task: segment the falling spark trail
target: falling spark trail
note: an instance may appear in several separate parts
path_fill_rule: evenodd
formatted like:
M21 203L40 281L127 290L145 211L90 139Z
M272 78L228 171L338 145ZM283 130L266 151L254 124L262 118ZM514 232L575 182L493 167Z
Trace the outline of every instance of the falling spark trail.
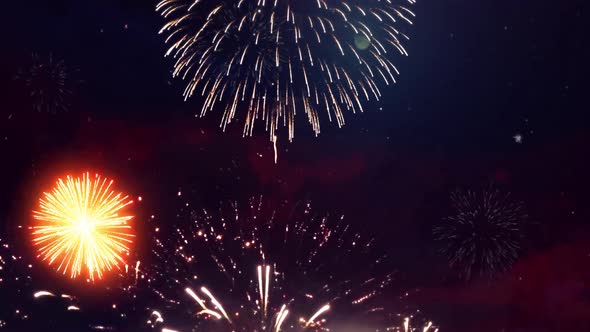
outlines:
M214 316L218 320L222 318L222 315L215 311L207 309L201 310L203 311L198 312L198 315L202 315L205 314Z
M153 311L151 315L152 316L156 316L156 318L155 322L158 323L163 323L164 321L164 320L161 314L157 311Z
M286 305L283 304L283 305L281 308L277 317L277 321L275 327L275 332L279 332L283 323L287 316L289 312L289 310L286 310Z
M266 268L265 290L264 309L264 313L265 317L267 315L268 299L269 286L270 278L270 266L267 265Z
M136 262L135 271L135 284L137 284L139 273L139 267L141 262L139 260Z
M307 322L305 325L305 326L309 326L313 324L315 320L316 319L325 312L331 309L329 305L325 305L317 311Z
M50 296L52 297L56 296L52 293L47 291L39 291L35 293L34 294L34 298L44 297L45 296Z
M275 135L273 139L273 143L274 157L274 161L276 165L278 162L278 156L277 145L277 141L278 139L276 135Z
M201 291L207 295L216 307L231 324L231 320L229 317L221 304L210 292L207 288L203 287L201 287Z

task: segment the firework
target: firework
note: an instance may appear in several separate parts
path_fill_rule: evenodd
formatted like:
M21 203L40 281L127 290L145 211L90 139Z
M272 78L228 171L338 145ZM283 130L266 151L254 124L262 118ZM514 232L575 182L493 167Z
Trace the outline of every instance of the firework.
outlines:
M133 236L129 222L133 217L125 214L123 209L133 202L120 193L115 193L112 189L113 181L96 175L92 178L88 172L79 177L67 176L66 180L59 179L51 192L44 194L39 203L38 211L33 212L34 218L37 222L33 229L33 243L38 249L39 256L50 265L57 265L57 270L64 274L69 273L71 278L77 278L82 272L82 268L86 270L89 280L101 279L105 270L110 270L125 262L123 254L128 252Z
M26 69L21 69L15 77L24 83L33 104L34 109L40 112L43 111L54 113L67 110L69 105L75 80L72 78L73 72L65 63L64 60L56 59L51 53L46 58L37 54L33 54L31 65Z
M478 191L455 191L451 196L454 214L443 219L441 223L434 228L434 236L442 245L441 251L449 260L451 266L459 270L464 278L469 279L474 276L490 276L507 268L516 260L520 252L523 233L523 226L528 217L524 209L523 204L512 200L509 194L505 194L491 187Z
M193 209L186 202L178 212L178 225L157 225L157 234L173 232L165 240L155 237L154 255L158 270L150 274L150 286L160 300L159 310L149 318L149 325L158 320L163 321L164 312L186 312L190 322L181 323L181 319L166 320L168 328L191 325L209 331L268 331L327 330L336 325L345 326L351 321L372 326L390 327L391 323L389 313L384 307L383 293L393 281L393 273L388 266L389 256L376 249L374 240L354 231L340 216L315 215L308 202L292 206L286 203L275 209L261 198L254 198L244 208L234 203L224 205L217 211Z
M156 9L167 20L160 32L167 35L166 42L172 44L165 55L175 58L173 76L180 77L188 82L184 91L185 100L195 95L202 95L204 100L199 117L216 108L223 110L221 125L223 129L239 115L244 120L243 135L253 135L255 125L259 120L270 134L270 140L276 141L278 128L286 126L290 142L294 137L296 112L304 113L315 134L320 134L320 117L343 126L345 112L362 112L364 104L371 100L381 100L382 86L395 83L398 71L392 61L394 54L408 55L403 43L409 38L400 30L400 26L411 24L414 15L407 5L413 5L414 0L325 1L261 0L217 1L207 0L161 0Z

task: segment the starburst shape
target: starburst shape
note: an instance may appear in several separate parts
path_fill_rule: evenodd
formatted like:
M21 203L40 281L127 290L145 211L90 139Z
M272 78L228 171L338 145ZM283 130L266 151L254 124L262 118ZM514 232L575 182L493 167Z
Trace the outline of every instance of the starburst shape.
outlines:
M97 174L92 178L88 172L79 177L66 176L66 180L58 179L53 189L49 192L44 193L39 202L39 209L33 212L33 216L37 223L33 227L33 244L37 248L39 257L51 266L56 264L58 272L67 273L73 279L79 277L85 269L89 280L102 279L105 271L109 271L125 263L124 256L128 252L134 236L128 223L133 217L124 213L125 208L133 202L125 196L112 190L113 181L102 177Z
M441 245L440 251L448 258L450 266L459 271L465 279L482 276L492 276L509 268L517 259L522 249L523 234L528 218L523 203L512 199L509 193L504 193L491 186L478 190L456 191L452 193L451 198L453 209L453 214L443 219L433 230L435 238Z

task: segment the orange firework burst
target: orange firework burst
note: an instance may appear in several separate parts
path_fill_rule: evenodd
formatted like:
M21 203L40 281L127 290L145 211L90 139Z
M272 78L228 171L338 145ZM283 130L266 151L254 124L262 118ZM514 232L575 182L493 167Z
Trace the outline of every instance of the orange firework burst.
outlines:
M134 236L128 223L133 217L122 213L125 207L133 202L121 193L116 193L111 189L113 182L97 174L92 178L88 172L79 177L66 176L66 180L58 179L51 192L46 192L40 200L38 211L33 211L33 216L38 222L33 228L33 243L38 249L39 256L50 265L56 264L58 272L69 273L71 278L75 278L82 274L82 269L86 269L89 280L101 279L105 270L110 270L125 263L123 256L128 250Z

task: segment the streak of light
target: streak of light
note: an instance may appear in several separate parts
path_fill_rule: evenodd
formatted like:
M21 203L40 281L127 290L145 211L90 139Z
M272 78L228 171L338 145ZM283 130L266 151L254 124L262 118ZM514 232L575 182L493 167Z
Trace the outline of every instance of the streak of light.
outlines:
M50 296L52 297L56 296L52 293L47 291L39 291L35 293L34 294L34 298L44 297L45 296Z
M218 320L222 318L222 315L215 311L209 309L205 309L201 311L196 314L199 315L205 314L213 316Z
M309 319L305 325L306 327L312 325L314 322L316 318L317 318L325 312L329 310L330 310L330 306L327 304L322 307Z
M207 295L218 310L220 310L224 317L230 322L231 322L231 320L224 309L220 302L216 299L208 289L204 287L201 287L201 291Z
M277 322L275 328L275 332L279 332L284 321L289 313L289 310L286 310L286 305L283 305L278 315Z

